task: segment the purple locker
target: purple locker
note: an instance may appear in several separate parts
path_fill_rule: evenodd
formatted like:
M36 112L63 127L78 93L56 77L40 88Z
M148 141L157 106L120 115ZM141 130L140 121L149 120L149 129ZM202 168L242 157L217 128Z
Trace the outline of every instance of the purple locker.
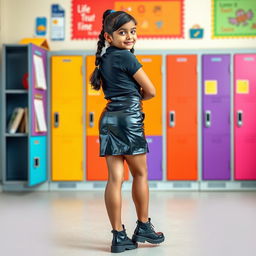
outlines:
M202 104L203 108L202 119L202 165L203 169L202 178L204 180L230 180L230 156L231 152L230 139L231 138L230 133L230 55L203 55L202 60Z
M147 155L148 175L148 179L151 180L162 180L162 136L146 136L149 148L149 152Z
M33 55L36 55L42 58L45 76L46 84L47 82L47 67L46 69L47 61L47 50L45 50L33 44L32 45L32 88L32 99L34 99L38 97L42 99L43 101L44 112L45 116L46 123L47 125L47 90L46 90L35 88L35 84L36 80L35 71L34 59ZM35 111L34 104L34 100L32 100L32 123L32 136L48 135L47 134L47 132L37 132L35 127L36 121Z

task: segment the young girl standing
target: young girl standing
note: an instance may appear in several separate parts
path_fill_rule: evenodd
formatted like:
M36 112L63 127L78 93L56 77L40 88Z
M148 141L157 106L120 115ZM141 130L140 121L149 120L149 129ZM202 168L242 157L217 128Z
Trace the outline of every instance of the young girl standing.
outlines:
M105 204L112 228L113 238L111 248L111 252L122 252L129 249L134 249L138 246L137 242L148 242L153 244L157 244L164 241L164 235L160 232L155 232L151 220L148 216L149 192L147 177L147 172L146 153L149 152L147 142L145 138L143 121L145 116L142 110L142 100L148 100L155 96L155 89L151 81L143 70L141 65L134 55L134 47L137 38L136 31L136 20L126 12L120 11L106 10L103 15L103 26L99 38L95 64L96 68L92 74L90 79L93 89L98 90L102 87L105 97L108 101L106 106L101 115L99 122L100 146L100 156L105 157L108 169L108 180L105 191ZM121 220L121 190L124 174L124 161L126 161L133 177L132 190L132 197L135 205L137 216L137 226L131 239L127 236L125 228ZM106 50L105 54L101 55L102 50L105 45L106 40L110 45Z

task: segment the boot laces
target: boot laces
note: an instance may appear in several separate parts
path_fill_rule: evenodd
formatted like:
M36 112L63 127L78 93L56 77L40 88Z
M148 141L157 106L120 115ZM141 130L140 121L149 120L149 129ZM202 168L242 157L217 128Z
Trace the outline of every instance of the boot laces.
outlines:
M123 230L119 231L115 230L112 230L112 234L113 233L117 234L122 232L122 234L123 232L126 238L127 236L127 235L125 227L123 225Z
M153 224L150 222L149 222L151 230L155 232L155 228Z

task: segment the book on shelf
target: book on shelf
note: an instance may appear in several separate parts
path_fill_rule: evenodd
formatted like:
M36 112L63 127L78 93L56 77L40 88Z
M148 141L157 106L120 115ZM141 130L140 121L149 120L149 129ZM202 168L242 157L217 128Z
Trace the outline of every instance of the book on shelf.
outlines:
M28 133L28 108L24 108L24 113L21 120L20 124L17 131L20 133Z
M26 106L25 110L24 114L25 112L25 133L28 133L28 109Z
M17 130L18 133L25 133L25 124L24 120L25 116L24 113L21 119L20 123Z
M13 134L17 132L17 131L25 133L27 124L26 120L26 116L27 108L16 107L13 111L9 122L7 128L8 133Z

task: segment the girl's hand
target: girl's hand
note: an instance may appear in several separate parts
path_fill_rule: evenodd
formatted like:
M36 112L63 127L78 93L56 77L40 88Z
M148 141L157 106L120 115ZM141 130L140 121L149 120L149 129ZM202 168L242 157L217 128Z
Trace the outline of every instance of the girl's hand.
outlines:
M140 95L141 93L142 99L143 100L147 100L152 98L154 96L150 95L145 95L145 93L143 89L141 87Z

